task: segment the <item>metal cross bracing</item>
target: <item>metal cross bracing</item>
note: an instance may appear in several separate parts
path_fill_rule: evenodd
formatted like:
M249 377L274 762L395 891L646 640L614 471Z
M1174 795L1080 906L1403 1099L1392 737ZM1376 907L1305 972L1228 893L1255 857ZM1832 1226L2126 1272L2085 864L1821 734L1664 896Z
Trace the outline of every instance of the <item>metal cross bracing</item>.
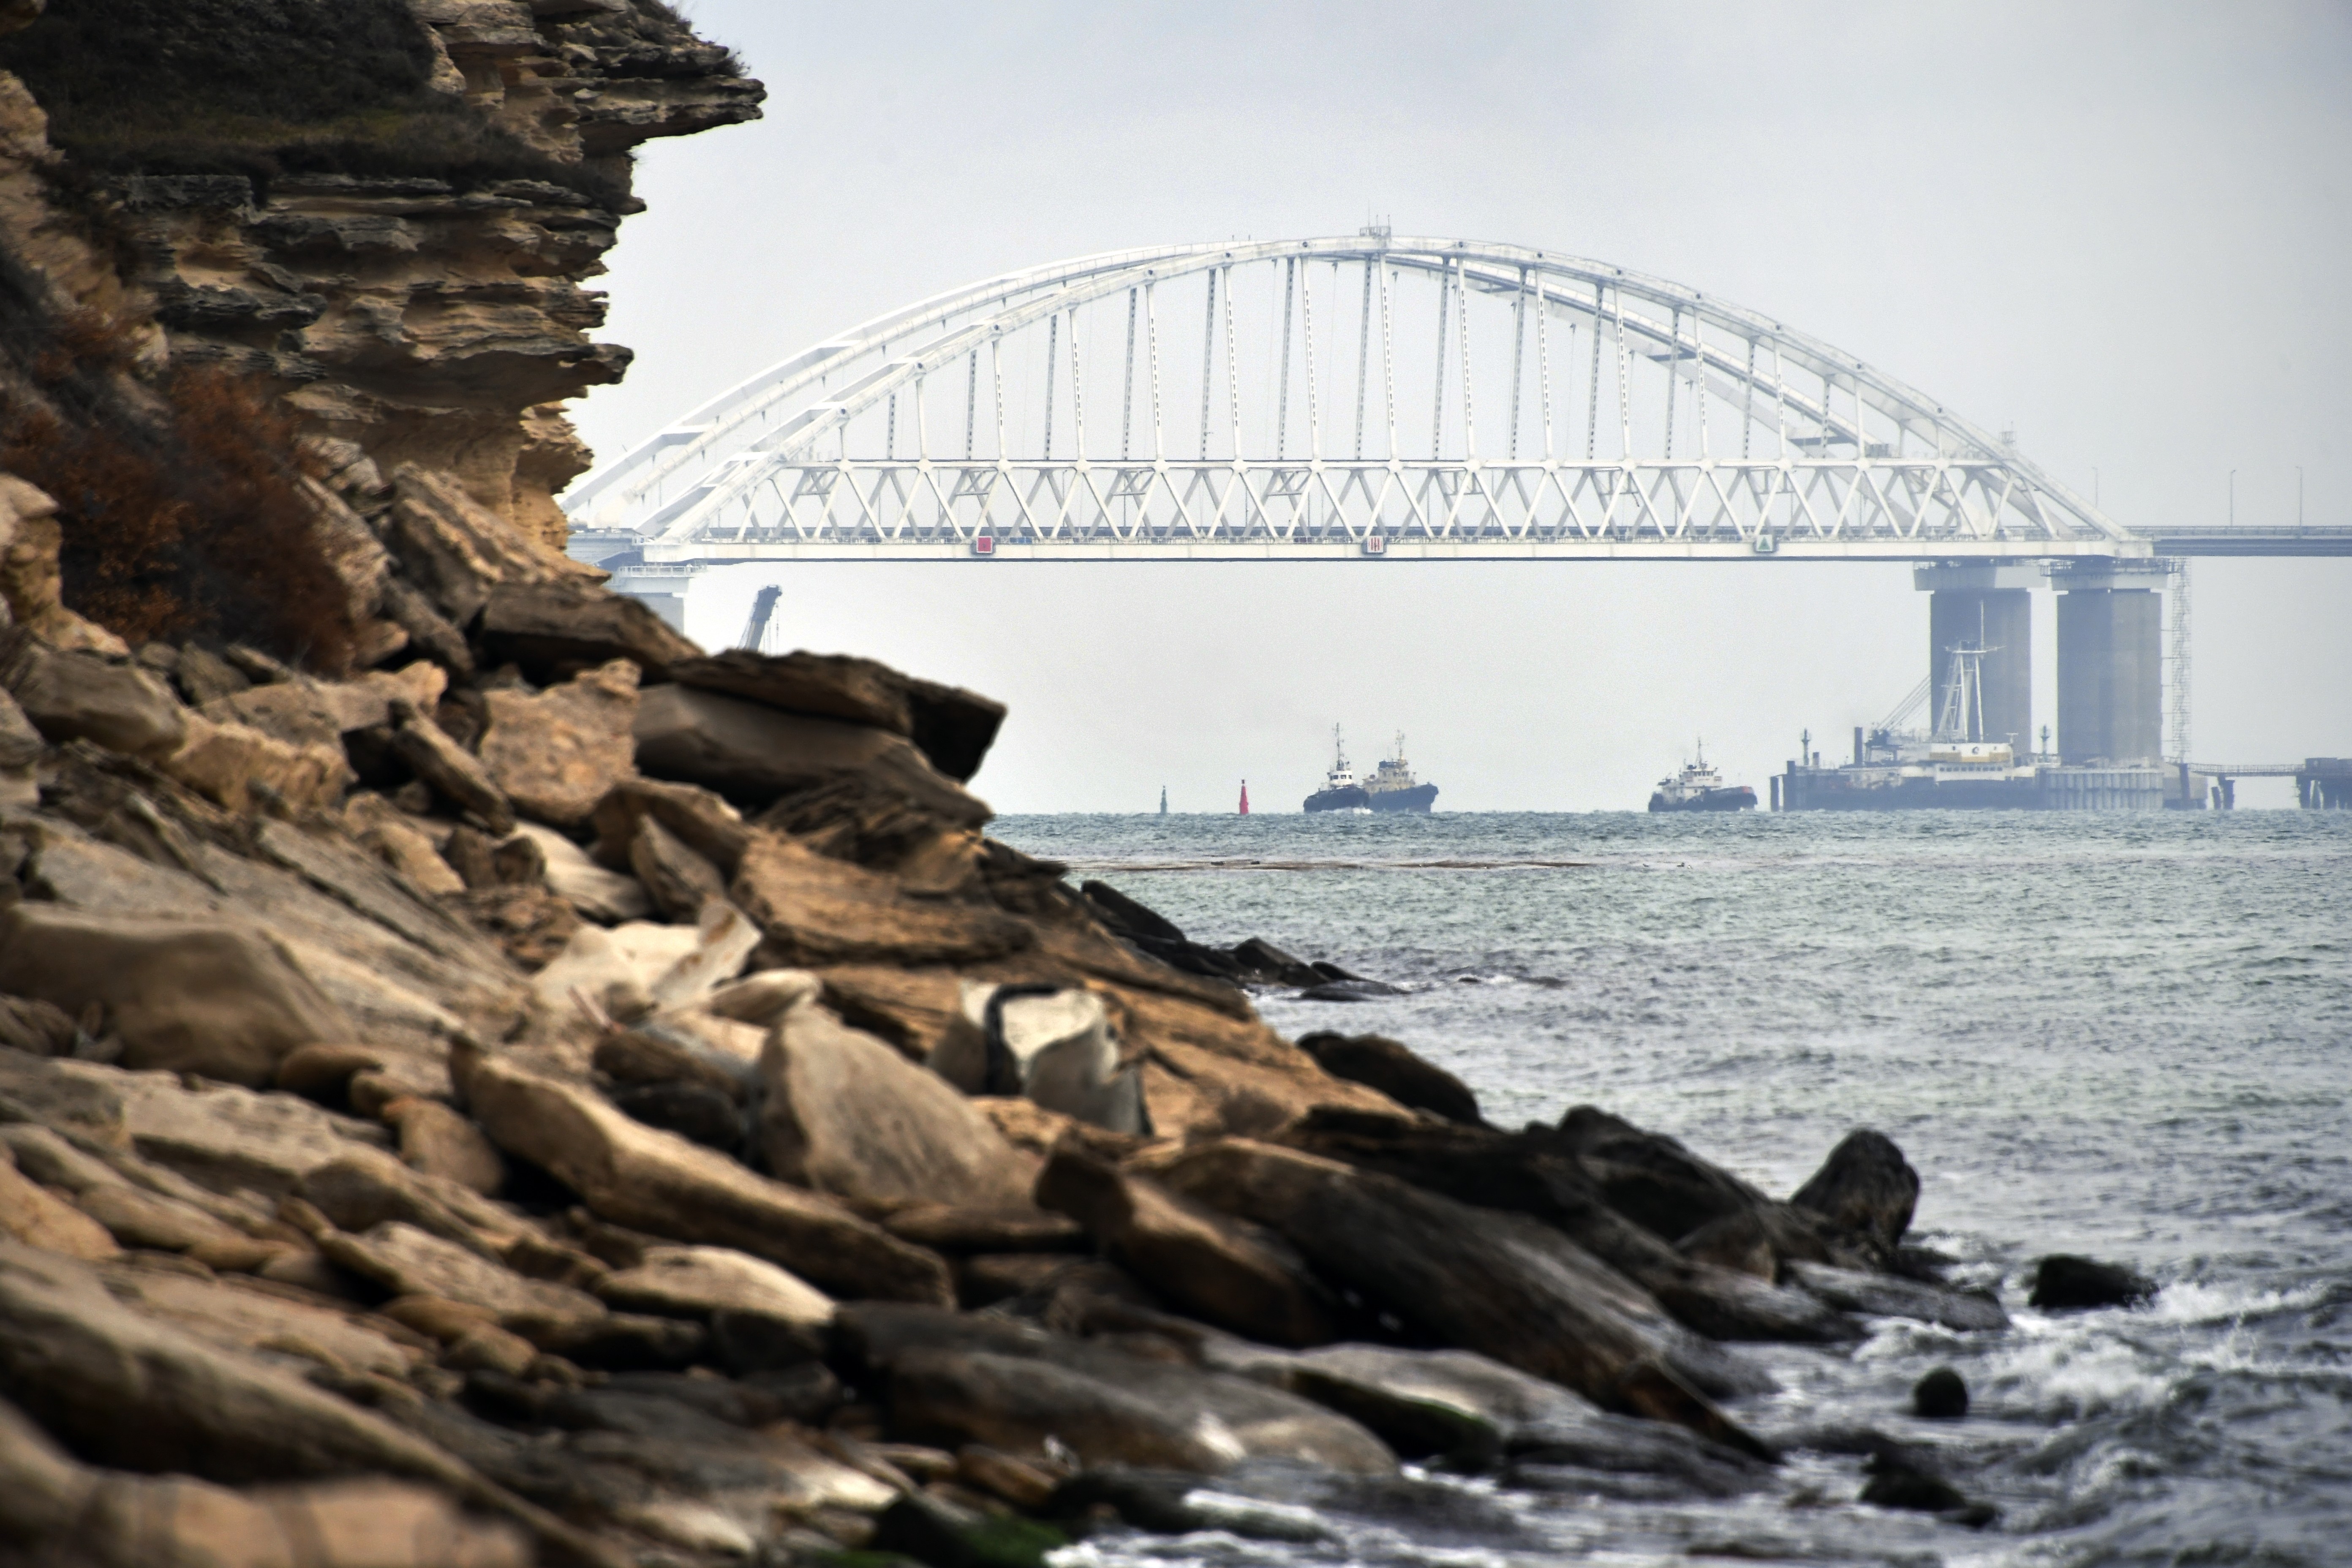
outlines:
M1412 557L1986 559L2150 555L2150 547L1994 437L1891 376L1774 320L1668 281L1549 251L1371 232L1344 237L1173 247L1110 253L1005 275L881 317L757 374L584 479L562 502L578 528L639 544L646 563L939 557L1292 559L1375 553Z

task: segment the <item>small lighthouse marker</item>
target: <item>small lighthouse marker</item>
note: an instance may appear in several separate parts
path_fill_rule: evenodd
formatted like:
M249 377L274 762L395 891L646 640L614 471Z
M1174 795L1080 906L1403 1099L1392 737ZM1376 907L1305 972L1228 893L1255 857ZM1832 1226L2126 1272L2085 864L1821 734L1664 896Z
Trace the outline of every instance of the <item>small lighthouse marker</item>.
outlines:
M1246 784L1246 781L1243 780L1241 785L1239 807L1239 815L1245 816L1250 814L1249 801Z

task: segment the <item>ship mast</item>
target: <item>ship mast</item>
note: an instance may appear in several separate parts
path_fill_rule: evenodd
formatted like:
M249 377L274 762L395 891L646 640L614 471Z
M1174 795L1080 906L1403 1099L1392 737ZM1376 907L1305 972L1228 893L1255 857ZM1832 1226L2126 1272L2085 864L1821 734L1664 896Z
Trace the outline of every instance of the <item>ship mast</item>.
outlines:
M1972 645L1966 637L1948 650L1954 656L1943 701L1933 736L1937 741L1969 742L1984 741L1984 718L1980 663L1985 654L2000 650L1984 646L1983 610L1979 607L1979 635Z

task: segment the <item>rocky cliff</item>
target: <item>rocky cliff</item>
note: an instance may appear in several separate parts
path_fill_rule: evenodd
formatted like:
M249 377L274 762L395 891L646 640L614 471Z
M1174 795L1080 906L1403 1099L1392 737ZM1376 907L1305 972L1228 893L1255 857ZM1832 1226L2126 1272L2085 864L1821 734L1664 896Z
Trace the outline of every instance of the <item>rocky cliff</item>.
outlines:
M755 119L763 92L725 49L700 39L660 0L59 0L13 6L0 53L0 290L13 363L0 376L14 469L63 496L68 598L83 586L74 529L122 529L142 500L74 483L41 415L64 425L150 429L170 449L175 402L253 407L283 421L253 426L254 437L310 438L316 470L410 466L444 478L533 537L561 548L563 522L551 498L589 462L560 405L626 369L628 350L592 341L604 300L586 287L636 201L629 193L630 152L642 142ZM362 657L372 650L363 605L356 629Z

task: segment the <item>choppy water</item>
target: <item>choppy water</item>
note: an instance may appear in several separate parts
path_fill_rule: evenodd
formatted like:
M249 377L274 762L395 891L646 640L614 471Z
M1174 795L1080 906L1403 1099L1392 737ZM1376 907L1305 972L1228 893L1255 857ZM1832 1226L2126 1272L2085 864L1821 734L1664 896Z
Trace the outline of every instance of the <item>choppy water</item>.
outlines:
M1727 1502L1526 1494L1461 1482L1456 1526L1335 1514L1342 1544L1299 1548L1202 1536L1082 1548L1103 1562L1500 1563L1745 1560L1972 1564L2352 1564L2352 814L2254 812L2225 815L1590 816L1013 817L996 829L1009 842L1105 879L1212 942L1253 936L1405 986L1406 995L1351 1005L1262 998L1277 1027L1390 1033L1463 1077L1506 1125L1596 1102L1786 1194L1855 1125L1895 1137L1924 1178L1914 1237L1966 1259L1972 1279L1998 1282L2016 1326L1978 1336L1885 1321L1854 1351L1762 1348L1783 1389L1739 1410L1768 1435L1856 1425L1936 1447L1948 1475L2003 1513L1986 1532L1858 1506L1860 1460L1801 1451L1761 1494ZM2047 1318L2023 1307L2031 1260L2063 1249L2133 1264L2165 1285L2152 1308ZM1975 1409L1957 1426L1912 1420L1906 1391L1933 1364L1962 1372ZM1587 863L1406 869L1425 860Z

